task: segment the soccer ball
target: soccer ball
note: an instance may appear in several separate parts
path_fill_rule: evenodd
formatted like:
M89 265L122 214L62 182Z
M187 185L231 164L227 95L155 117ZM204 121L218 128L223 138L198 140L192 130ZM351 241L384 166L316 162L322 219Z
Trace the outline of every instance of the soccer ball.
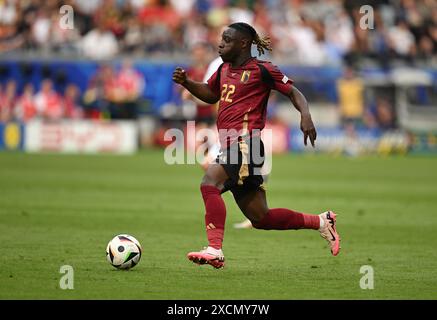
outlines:
M124 269L126 270L132 268L137 265L140 260L142 252L142 248L138 240L132 236L127 234L121 234L114 237L108 244L106 250L106 256L109 263L113 266L119 269Z

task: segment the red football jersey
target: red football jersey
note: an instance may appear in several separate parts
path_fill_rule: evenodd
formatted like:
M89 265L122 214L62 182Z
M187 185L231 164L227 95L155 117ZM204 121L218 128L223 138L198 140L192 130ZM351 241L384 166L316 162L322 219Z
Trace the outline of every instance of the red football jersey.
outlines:
M217 128L219 131L220 141L223 147L229 143L232 143L238 139L238 136L244 135L255 129L261 130L265 127L267 103L271 89L276 90L285 95L289 95L291 91L293 81L286 76L275 66L269 62L259 60L253 57L240 66L233 69L230 63L223 63L207 82L208 85L213 92L220 96L217 120ZM233 129L238 132L227 136L222 134L223 130L231 130Z

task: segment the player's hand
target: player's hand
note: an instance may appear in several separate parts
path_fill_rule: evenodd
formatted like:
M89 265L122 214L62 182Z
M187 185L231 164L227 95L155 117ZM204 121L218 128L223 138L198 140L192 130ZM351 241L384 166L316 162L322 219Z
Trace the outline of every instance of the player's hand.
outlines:
M180 67L177 67L173 73L173 81L179 84L184 84L187 80L187 78L186 71Z
M301 118L301 129L304 135L304 143L306 147L307 145L307 140L309 136L309 138L312 146L315 147L315 141L317 137L317 133L310 114L307 115L302 115Z

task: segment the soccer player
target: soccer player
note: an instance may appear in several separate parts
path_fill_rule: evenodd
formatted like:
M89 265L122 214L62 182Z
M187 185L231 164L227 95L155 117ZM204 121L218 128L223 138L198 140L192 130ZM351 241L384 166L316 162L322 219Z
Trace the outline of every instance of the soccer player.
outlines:
M306 99L300 91L293 85L293 81L286 76L274 65L251 56L251 45L255 44L260 54L271 50L269 37L261 38L251 25L239 22L231 24L222 34L222 38L218 47L218 52L224 62L206 83L196 82L187 77L185 70L177 66L173 74L173 81L183 86L195 96L207 103L219 103L217 125L222 150L215 162L209 166L203 177L200 188L206 210L205 219L206 231L209 244L204 250L188 253L187 258L197 264L208 264L216 268L224 268L225 260L222 248L226 215L226 208L221 194L230 190L241 211L251 221L254 228L268 230L309 229L318 230L323 238L329 243L332 255L336 256L340 249L340 238L336 228L336 214L332 211L327 211L320 214L306 214L283 208L270 209L267 204L262 175L259 169L263 165L264 149L259 133L265 126L267 101L271 90L276 90L288 97L301 115L301 128L306 146L308 139L314 148L317 134L311 117Z

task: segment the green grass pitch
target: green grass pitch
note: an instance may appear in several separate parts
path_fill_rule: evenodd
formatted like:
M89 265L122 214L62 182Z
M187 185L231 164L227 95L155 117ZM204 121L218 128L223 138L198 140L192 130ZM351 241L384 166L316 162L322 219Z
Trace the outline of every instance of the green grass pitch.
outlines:
M131 156L115 156L29 155L18 153L0 153L0 299L437 299L437 158L428 157L352 158L311 155L287 155L275 157L268 187L269 207L286 207L305 212L318 213L332 208L339 214L338 229L342 237L342 251L338 257L332 257L326 243L317 232L309 230L286 231L236 230L231 226L243 218L229 193L224 196L228 210L224 246L227 264L223 270L194 265L186 259L186 252L201 249L206 243L204 224L204 211L199 189L202 172L199 166L189 165L167 166L163 160L163 152L154 150ZM107 263L105 253L107 242L118 233L129 233L141 241L144 251L140 264L130 271L117 270ZM62 265L71 265L74 270L74 290L62 290L59 286ZM368 264L374 269L374 289L360 289L360 268Z

